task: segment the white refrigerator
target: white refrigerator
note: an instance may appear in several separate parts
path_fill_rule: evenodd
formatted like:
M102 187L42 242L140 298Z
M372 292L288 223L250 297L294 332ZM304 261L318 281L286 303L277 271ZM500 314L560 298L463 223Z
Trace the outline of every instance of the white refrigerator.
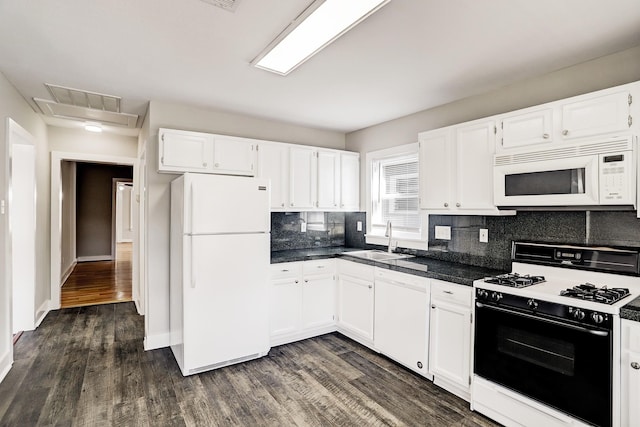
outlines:
M270 193L268 180L243 177L187 173L171 182L170 285L170 330L171 348L183 375L189 375L261 357L269 352L267 277L270 260Z

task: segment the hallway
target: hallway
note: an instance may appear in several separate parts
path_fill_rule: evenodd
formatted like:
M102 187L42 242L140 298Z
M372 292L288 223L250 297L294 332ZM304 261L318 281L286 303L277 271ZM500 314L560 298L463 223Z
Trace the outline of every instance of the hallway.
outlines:
M116 261L99 261L78 263L69 277L61 288L61 308L77 307L91 305L132 301L132 243L118 243L116 250Z

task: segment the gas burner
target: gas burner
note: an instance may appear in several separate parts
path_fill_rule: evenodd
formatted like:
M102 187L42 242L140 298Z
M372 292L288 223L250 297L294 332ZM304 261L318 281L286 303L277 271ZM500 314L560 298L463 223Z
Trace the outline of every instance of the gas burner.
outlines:
M607 286L598 287L590 283L584 283L569 289L561 291L560 295L604 304L608 304L610 305L626 297L630 294L629 289L625 288L607 288Z
M508 273L506 274L499 275L492 277L486 278L483 280L487 283L494 284L517 288L522 288L536 284L540 283L545 282L544 276L539 276L521 275L517 273Z

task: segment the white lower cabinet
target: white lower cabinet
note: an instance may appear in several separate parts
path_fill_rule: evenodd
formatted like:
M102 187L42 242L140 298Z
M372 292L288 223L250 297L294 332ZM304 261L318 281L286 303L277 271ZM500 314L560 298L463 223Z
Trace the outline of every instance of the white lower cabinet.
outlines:
M429 372L433 375L435 384L440 386L466 400L470 400L471 366L471 321L472 287L465 286L433 279L431 283L431 298L429 348Z
M272 346L283 344L334 331L335 327L335 259L275 264L271 265L270 290L270 341Z
M338 331L360 343L369 347L373 347L374 329L374 271L376 267L342 260L338 260L338 317L337 321Z
M622 398L621 407L622 411L621 418L621 426L640 426L640 384L640 322L636 322L624 319L623 318L622 323L621 383L622 387L621 398Z
M424 376L428 376L428 366L429 280L418 276L392 271L385 269L375 268L375 303L374 346L380 352L410 369Z

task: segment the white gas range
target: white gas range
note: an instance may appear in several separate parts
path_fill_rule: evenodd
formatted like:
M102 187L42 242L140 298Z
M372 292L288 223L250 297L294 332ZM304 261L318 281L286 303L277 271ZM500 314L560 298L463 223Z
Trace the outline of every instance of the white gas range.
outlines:
M640 295L640 253L637 249L597 247L520 242L514 242L512 254L512 274L474 281L475 293L474 377L472 407L506 425L577 425L620 426L619 408L620 308Z

